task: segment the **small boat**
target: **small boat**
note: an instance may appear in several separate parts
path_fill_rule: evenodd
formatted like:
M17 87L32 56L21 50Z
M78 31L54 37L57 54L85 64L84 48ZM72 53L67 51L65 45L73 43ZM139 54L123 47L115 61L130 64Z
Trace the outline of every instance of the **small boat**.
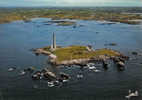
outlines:
M55 86L60 86L60 82L57 80L53 82Z
M63 83L68 82L68 80L64 80L62 81Z
M55 86L53 81L49 82L48 83L48 87L52 87Z
M18 74L21 75L25 75L27 73L24 71L22 71Z
M83 75L82 74L78 74L77 77L78 78L83 78Z
M90 66L89 69L92 70L96 69L96 67L94 66Z
M8 69L9 73L10 72L15 70L17 68L15 67L11 67L9 68Z
M90 70L96 69L95 64L94 63L91 63L87 64L87 66L89 69Z
M96 69L94 70L93 71L97 73L102 71Z
M132 97L138 97L139 95L138 91L136 91L133 93L132 94L131 90L129 90L129 94L126 96L124 96L128 99L130 99Z

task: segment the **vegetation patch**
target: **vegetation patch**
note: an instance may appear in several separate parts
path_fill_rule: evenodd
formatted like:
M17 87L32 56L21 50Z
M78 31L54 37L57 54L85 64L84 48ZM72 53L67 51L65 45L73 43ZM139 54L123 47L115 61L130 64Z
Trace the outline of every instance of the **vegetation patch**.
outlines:
M99 20L117 22L129 24L138 24L141 22L137 21L132 21L135 20L142 20L142 16L137 14L125 13L121 13L124 11L119 9L120 11L113 12L115 11L111 10L113 11L106 10L86 9L88 8L84 9L53 9L43 8L45 9L35 8L27 9L22 8L16 9L12 8L14 9L0 9L0 23L6 23L17 20L24 20L25 22L29 22L31 18L51 18L53 20L70 19L87 20ZM64 26L68 25L72 25L75 23L73 22L61 22L57 24L60 25Z
M43 48L45 50L49 52L53 52L51 53L57 56L57 57L56 61L59 62L70 60L83 59L90 59L94 57L96 57L96 58L102 55L108 56L109 57L116 56L120 56L120 53L116 51L108 49L101 49L90 51L89 52L86 46L75 46L77 45L73 46L66 47L60 48L55 49L57 50L51 51L50 48L51 47L47 47Z

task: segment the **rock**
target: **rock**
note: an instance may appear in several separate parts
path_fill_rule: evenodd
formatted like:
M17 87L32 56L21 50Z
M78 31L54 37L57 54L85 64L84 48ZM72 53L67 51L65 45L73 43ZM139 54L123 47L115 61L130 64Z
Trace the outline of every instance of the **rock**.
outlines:
M126 65L124 63L120 61L121 62L116 63L121 67L124 67Z
M73 24L73 28L76 28L78 26L74 25Z
M52 63L54 63L57 57L56 55L52 54L50 54L49 57L49 61Z
M69 79L70 78L69 75L68 75L64 73L60 73L59 78L58 76L58 81L62 83L67 82Z
M99 34L99 32L96 32L96 34Z
M118 44L114 43L111 43L107 44L103 44L106 46L116 46Z
M79 25L79 27L84 27L86 25Z
M47 69L45 69L45 72L43 74L44 78L50 81L57 80L57 76L52 72Z
M101 62L103 63L103 67L104 69L108 69L108 65L106 61L104 60Z
M125 66L125 64L123 62L119 61L118 63L117 61L117 66L119 69L120 70L124 70Z
M58 57L56 55L52 54L50 54L49 57L51 59L56 59Z
M46 23L43 25L52 25L52 23Z
M87 62L91 60L89 59L72 59L74 60L69 60L68 62L68 60L60 62L61 63L56 63L56 65L76 65L84 63L89 63Z
M123 62L124 64L126 60L124 59L126 58L121 57L114 57L113 59L114 63Z
M47 72L48 70L49 69L45 68L41 70L41 74L42 72L43 74Z
M120 61L119 58L115 57L113 59L114 63L118 63Z
M117 24L114 22L110 22L104 21L99 24L104 25L108 25Z
M123 58L119 58L119 60L123 62L124 63L125 63L125 59Z
M125 60L129 60L130 57L122 55L121 56L119 56Z
M94 51L92 46L90 45L89 44L86 48L89 52Z
M118 44L114 43L109 43L110 46L116 46Z
M63 80L68 80L70 78L69 75L68 75L64 73L60 73L60 74L59 78Z
M39 49L33 49L32 51L37 55L41 54L50 55L51 53L41 48L37 48Z
M82 68L87 65L86 63L82 63L80 64L76 64L76 65L81 67ZM71 66L71 65L70 64L70 66Z
M57 19L59 18L55 18L51 21L47 21L43 23L47 23L54 24L55 23L60 26L68 26L75 25L77 23L73 21L60 20Z
M102 61L103 60L105 61L111 58L106 55L99 55L98 57L98 61Z
M62 83L64 81L60 78L57 80Z
M133 51L132 54L134 55L138 55L138 52Z
M34 67L31 67L23 70L26 72L28 72L33 73L35 69Z
M39 80L43 77L40 76L42 76L40 71L35 72L32 76L32 79L35 80Z

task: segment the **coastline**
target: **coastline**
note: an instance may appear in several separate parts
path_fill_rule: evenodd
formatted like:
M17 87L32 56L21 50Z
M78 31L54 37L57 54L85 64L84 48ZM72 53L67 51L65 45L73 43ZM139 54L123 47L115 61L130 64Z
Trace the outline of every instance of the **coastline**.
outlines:
M88 64L86 63L95 62L100 62L108 60L122 59L125 60L123 61L128 60L129 57L128 57L124 55L118 51L110 49L104 48L91 51L87 51L88 53L82 55L81 52L84 52L84 50L80 51L82 50L79 50L80 54L76 54L71 56L71 57L72 58L66 57L71 55L68 54L64 55L63 53L67 53L68 51L66 52L64 49L63 52L62 51L62 49L67 48L71 49L73 48L69 48L72 46L67 46L69 47L64 47L62 48L56 49L59 50L61 49L61 51L63 55L62 54L61 56L58 53L56 55L56 52L55 54L56 50L54 51L50 51L48 48L48 50L45 50L45 48L34 49L33 52L37 55L43 54L44 55L49 57L49 63L57 66L64 65L80 65L80 66ZM78 56L78 58L75 57ZM62 55L62 59L61 58L61 57ZM47 47L49 48L49 46Z
M27 10L21 9L18 10L8 11L10 13L2 12L1 11L1 16L0 21L1 25L3 23L8 23L13 21L22 20L27 23L31 21L32 18L51 18L53 21L56 20L68 19L73 20L73 19L78 20L88 20L103 21L118 22L128 24L136 25L142 23L139 21L134 21L137 20L142 20L142 16L138 14L122 13L116 13L112 11L103 11L87 9L74 9L73 11L70 9L35 9L37 10L29 9ZM65 23L59 23L58 25L66 26L67 25L71 25L75 23L67 22L63 22Z

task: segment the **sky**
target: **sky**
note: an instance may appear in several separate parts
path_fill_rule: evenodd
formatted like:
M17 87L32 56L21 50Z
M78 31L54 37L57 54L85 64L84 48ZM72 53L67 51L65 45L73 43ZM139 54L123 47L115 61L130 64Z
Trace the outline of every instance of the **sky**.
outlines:
M76 7L84 6L88 6L86 7L91 6L91 7L100 6L137 6L142 7L142 0L0 0L0 7L19 6L24 7L28 6L26 7L39 6L48 6L46 7L53 6L55 7L60 6L78 6Z

